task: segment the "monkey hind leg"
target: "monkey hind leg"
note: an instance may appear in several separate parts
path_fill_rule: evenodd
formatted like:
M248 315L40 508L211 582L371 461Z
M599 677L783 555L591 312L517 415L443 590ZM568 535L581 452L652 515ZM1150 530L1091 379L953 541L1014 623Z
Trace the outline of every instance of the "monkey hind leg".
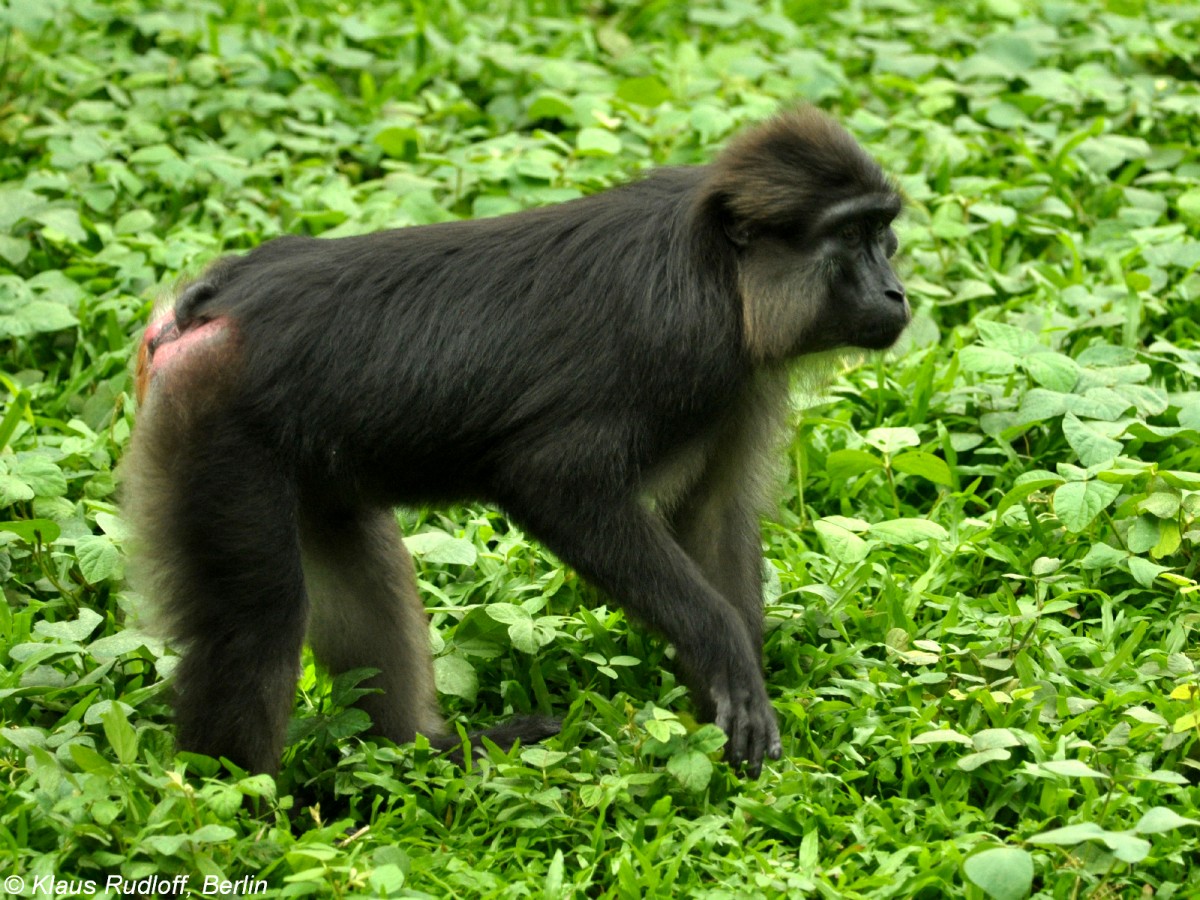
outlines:
M380 672L360 686L375 689L357 702L372 717L374 732L400 744L411 741L418 732L436 740L446 732L437 704L427 615L418 595L412 562L403 544L392 511L385 509L322 508L310 509L302 524L304 572L313 607L308 638L318 661L334 674L358 668L374 668Z
M308 608L301 567L293 485L283 466L244 430L237 417L214 405L188 407L176 392L153 392L142 412L122 469L124 508L135 535L134 577L159 614L160 624L183 654L174 676L179 748L225 758L257 772L277 770L291 710Z
M457 735L448 732L438 709L426 612L418 594L412 561L404 546L390 509L331 509L317 505L303 518L302 539L306 583L313 606L308 637L318 661L334 674L362 667L381 670L361 686L376 689L356 702L372 717L374 732L397 743L408 743L418 733L426 736L434 747L461 763L464 755ZM483 736L506 748L517 742L533 743L558 732L561 723L548 717L517 717L493 728L472 732L468 737L477 754L485 752L480 740Z

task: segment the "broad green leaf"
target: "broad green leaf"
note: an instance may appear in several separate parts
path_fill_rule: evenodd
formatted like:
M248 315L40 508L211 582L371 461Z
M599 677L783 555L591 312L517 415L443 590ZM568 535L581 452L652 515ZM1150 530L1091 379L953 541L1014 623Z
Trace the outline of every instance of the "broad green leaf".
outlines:
M577 137L576 146L580 156L612 156L618 154L622 148L622 142L618 136L604 129L593 127L587 127L580 130Z
M1054 352L1032 353L1022 358L1021 363L1033 380L1046 389L1062 392L1070 392L1079 380L1079 367L1070 357Z
M1057 775L1078 778L1091 778L1107 780L1109 776L1093 769L1080 760L1050 760L1039 764L1041 769Z
M569 756L566 752L552 750L541 746L523 747L519 757L528 764L537 768L544 769L557 765Z
M43 210L35 214L34 218L44 226L44 234L54 240L61 238L67 241L79 244L86 242L88 235L81 223L78 211L74 208L62 207Z
M11 474L0 473L0 507L10 506L16 503L33 499L35 495L33 488L23 479Z
M1130 556L1128 552L1103 543L1094 543L1080 562L1081 567L1086 570L1093 570L1113 567Z
M66 494L68 485L66 476L59 465L44 458L31 456L19 460L15 467L15 474L25 481L38 497L59 497Z
M1176 517L1180 510L1182 499L1181 495L1176 491L1161 490L1152 493L1138 505L1140 509L1162 519L1172 519Z
M1025 328L1000 322L981 319L976 324L983 344L990 348L1001 350L1018 359L1036 351L1044 351L1038 341L1037 335Z
M816 520L814 527L828 554L837 562L844 565L853 565L863 560L870 551L870 544L855 534L835 524L825 520Z
M76 544L76 555L80 571L89 584L96 585L110 578L118 569L120 562L120 556L114 543L107 536L92 536L79 539Z
M906 448L919 446L920 438L916 430L910 427L898 427L884 428L871 428L865 435L866 442L886 455L891 455Z
M831 481L835 483L845 481L863 473L875 469L882 469L882 460L873 454L866 451L854 449L842 449L830 453L826 459L826 470Z
M897 471L922 477L934 483L945 486L951 486L953 482L952 474L948 465L943 459L925 451L909 451L896 455L891 461L892 467Z
M1070 531L1078 533L1086 529L1105 507L1112 503L1120 493L1121 489L1120 485L1092 480L1091 481L1069 482L1058 487L1053 494L1053 507L1056 515Z
M1105 436L1079 419L1074 413L1067 413L1062 422L1064 435L1084 466L1088 467L1100 464L1112 459L1121 452L1124 444Z
M1200 825L1200 820L1184 817L1165 807L1153 807L1142 815L1133 830L1139 834L1146 834L1161 833L1174 830L1183 827Z
M1034 875L1034 863L1031 855L1023 849L1008 847L994 847L970 856L964 863L964 872L969 880L984 891L993 900L1022 900L1030 895Z
M965 371L991 375L1008 375L1015 371L1018 363L1017 357L1005 350L990 347L978 346L968 346L959 351L958 357L961 366Z
M1165 572L1169 571L1170 567L1155 564L1139 556L1132 556L1128 562L1130 573L1143 587L1150 588L1158 577Z
M130 765L136 760L138 740L137 735L120 704L111 704L101 717L102 726L109 744L113 749L119 762L123 765Z
M18 521L0 521L0 532L13 532L29 543L38 542L48 544L56 540L61 535L61 527L51 519L38 518ZM29 497L24 499L32 499L32 489L28 489ZM4 482L0 479L0 488Z
M669 89L656 77L637 77L624 80L619 84L616 92L618 97L627 102L647 107L654 107L669 100L671 96Z
M1010 728L989 728L976 733L972 737L972 743L977 750L996 748L1020 746L1023 742Z
M453 655L444 655L434 659L434 671L436 688L440 693L461 697L468 701L473 701L478 691L478 678L474 669L468 661L462 657Z
M928 540L943 541L948 539L949 534L941 525L924 519L914 518L899 518L874 524L870 527L869 535L887 542L901 544L913 544Z
M477 555L475 547L469 540L458 538L441 531L429 531L404 537L404 543L409 552L428 563L437 564L473 565L476 561Z
M910 745L920 745L946 743L956 743L971 746L972 742L970 738L952 729L937 729L918 734L910 739Z
M1181 194L1177 201L1177 206L1181 214L1186 218L1196 223L1200 223L1200 188L1194 188Z
M687 791L697 793L704 790L708 785L713 772L713 764L707 755L694 749L689 749L671 756L667 763L667 770Z
M1032 843L1068 846L1076 845L1088 840L1103 839L1108 833L1098 824L1091 822L1087 822L1054 829L1031 836L1027 839Z
M1011 758L1011 752L1004 748L997 747L964 755L957 761L956 766L963 771L970 772L990 762L1006 761Z
M85 608L80 610L76 619L57 622L39 621L34 624L33 631L42 636L68 642L81 642L86 640L103 620L103 617L92 609Z

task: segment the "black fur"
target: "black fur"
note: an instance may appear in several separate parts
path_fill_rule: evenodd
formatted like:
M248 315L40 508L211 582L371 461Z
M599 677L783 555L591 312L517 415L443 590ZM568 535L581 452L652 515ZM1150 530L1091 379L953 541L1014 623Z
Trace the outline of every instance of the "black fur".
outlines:
M893 342L908 320L908 305L888 263L898 199L875 163L836 124L809 109L780 116L743 136L711 166L657 171L638 182L578 201L495 219L410 228L336 240L281 237L242 257L220 260L182 294L175 315L185 331L193 322L225 321L223 332L155 375L135 438L127 493L156 592L186 653L177 678L181 745L270 771L277 765L310 598L316 606L309 629L318 656L335 668L408 666L402 677L385 672L372 714L383 734L406 741L418 730L442 739L410 565L387 520L389 506L476 499L494 502L636 617L671 640L702 712L729 734L727 757L755 772L782 748L761 672L761 551L758 521L787 395L786 363L803 354L847 346L883 347ZM820 233L821 216L838 204L839 233ZM544 727L503 737L543 737Z

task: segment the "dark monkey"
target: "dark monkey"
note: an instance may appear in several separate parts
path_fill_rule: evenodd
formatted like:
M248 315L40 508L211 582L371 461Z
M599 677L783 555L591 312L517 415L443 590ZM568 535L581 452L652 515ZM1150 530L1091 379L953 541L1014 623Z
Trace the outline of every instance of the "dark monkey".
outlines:
M820 112L804 109L784 113L740 135L711 165L655 171L634 183L572 202L494 219L422 226L334 240L285 237L212 265L147 332L138 375L145 398L125 468L127 509L139 536L148 585L184 655L175 677L180 745L269 773L277 768L292 705L299 653L306 634L318 659L333 671L365 666L381 670L363 704L379 733L397 742L446 734L436 701L425 615L391 507L468 499L490 500L640 620L670 640L702 714L726 731L727 758L757 775L764 757L779 758L782 745L761 669L762 557L758 517L770 486L770 460L785 422L789 363L802 356L847 347L882 349L893 344L911 317L903 288L890 266L901 199L879 167L841 127ZM501 731L498 739L544 737L546 721L533 719Z

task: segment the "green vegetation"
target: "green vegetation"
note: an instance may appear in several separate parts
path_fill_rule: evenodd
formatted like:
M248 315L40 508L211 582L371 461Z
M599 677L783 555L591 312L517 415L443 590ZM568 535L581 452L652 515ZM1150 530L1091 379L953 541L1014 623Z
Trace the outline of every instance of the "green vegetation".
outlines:
M1200 896L1200 679L1197 674L1200 442L1200 6L1121 0L1092 5L1064 0L607 2L456 0L335 5L317 0L0 0L0 584L0 873L10 894L48 896L51 875L86 897L115 877L263 878L273 896L1101 898ZM460 771L427 750L362 740L352 678L330 681L306 662L293 738L280 781L241 777L206 759L173 759L164 681L175 657L134 627L141 599L128 589L113 470L133 424L129 355L154 299L214 257L286 232L332 235L508 211L591 193L651 165L705 161L734 129L797 97L831 108L898 178L912 203L900 226L903 272L920 311L906 346L891 358L859 360L798 418L782 503L765 528L771 566L765 662L784 737L785 758L748 783L719 762L720 733L694 725L664 649L490 509L402 513L436 628L439 685L451 714L476 724L535 709L566 717L562 737Z

